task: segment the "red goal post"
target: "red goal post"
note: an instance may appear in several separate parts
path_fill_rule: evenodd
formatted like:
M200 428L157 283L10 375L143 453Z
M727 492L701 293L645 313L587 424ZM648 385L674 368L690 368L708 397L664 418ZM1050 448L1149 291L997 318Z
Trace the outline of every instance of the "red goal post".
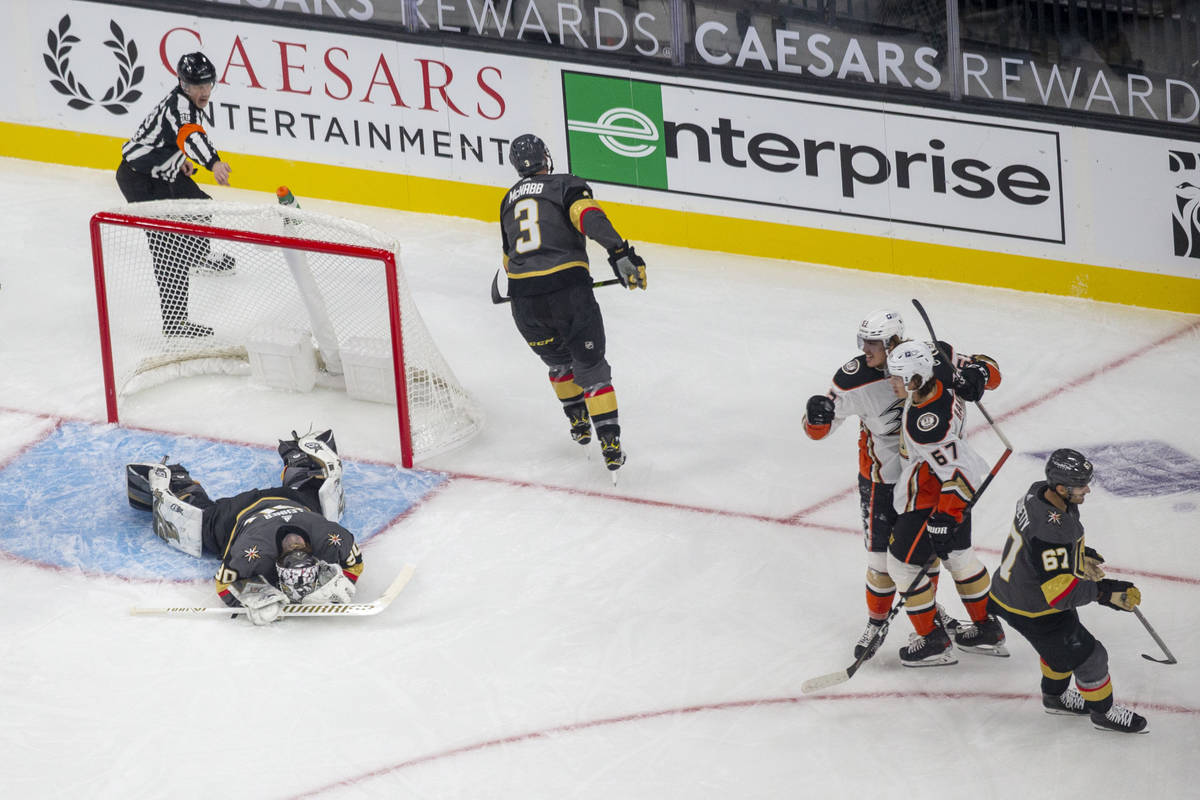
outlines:
M107 419L119 422L119 401L152 373L167 373L148 381L151 386L180 375L245 372L262 350L283 335L302 352L295 363L315 362L313 381L325 388L339 388L360 399L395 403L403 466L411 467L415 459L459 445L480 429L483 415L453 375L416 310L398 261L398 245L378 231L332 216L273 204L260 206L210 201L157 201L94 214L90 226ZM181 334L179 325L192 326L192 334Z

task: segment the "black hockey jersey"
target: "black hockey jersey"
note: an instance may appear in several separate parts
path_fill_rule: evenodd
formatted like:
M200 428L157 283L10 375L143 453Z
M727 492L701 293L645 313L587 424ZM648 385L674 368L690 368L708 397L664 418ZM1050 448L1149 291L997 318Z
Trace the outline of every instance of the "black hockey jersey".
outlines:
M175 87L141 123L132 138L123 145L122 156L134 171L168 181L174 181L187 156L210 170L221 158L201 125L204 116L181 88Z
M340 565L344 574L352 581L356 581L362 570L362 558L352 533L309 507L301 494L281 487L276 489L254 490L217 501L204 517L205 539L214 539L223 558L215 576L218 595L230 606L239 604L227 588L235 582L261 576L273 585L278 585L276 562L283 536L292 529L298 529L309 541L314 556L323 561Z
M592 238L607 250L622 244L623 240L616 232L585 181L569 174L544 174L524 178L510 189L503 198L500 211L504 265L509 281L509 295L514 297L544 294L572 285L592 282L586 248L586 237Z
M1028 617L1036 617L1057 613L1095 601L1099 594L1096 582L1085 577L1083 571L1085 549L1084 532L1077 505L1068 504L1064 512L1045 499L1048 483L1040 481L1033 484L1017 503L1013 526L1004 549L1001 563L992 576L991 598L1009 612Z

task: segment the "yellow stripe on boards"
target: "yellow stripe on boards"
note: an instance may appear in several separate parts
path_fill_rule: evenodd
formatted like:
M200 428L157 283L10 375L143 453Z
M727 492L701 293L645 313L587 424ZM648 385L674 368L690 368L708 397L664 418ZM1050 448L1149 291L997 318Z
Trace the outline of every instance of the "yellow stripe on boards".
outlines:
M605 201L603 206L622 234L631 240L834 266L866 271L936 279L1200 314L1200 280L1189 278L838 231L632 205ZM496 222L501 198L508 187L495 187L260 156L223 153L234 168L232 183L238 188L271 192L284 180L317 198L423 213L440 214ZM124 139L0 121L0 156L93 168L117 169ZM213 184L211 174L202 168L195 176L200 183Z

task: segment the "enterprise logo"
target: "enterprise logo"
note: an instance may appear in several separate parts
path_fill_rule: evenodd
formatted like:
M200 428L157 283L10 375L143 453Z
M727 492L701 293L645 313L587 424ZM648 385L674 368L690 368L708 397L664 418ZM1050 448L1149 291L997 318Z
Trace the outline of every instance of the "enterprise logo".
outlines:
M1063 243L1065 226L1058 136L1057 132L891 111L847 107L821 102L649 82L626 78L563 72L564 112L570 171L585 179L649 189L807 211Z

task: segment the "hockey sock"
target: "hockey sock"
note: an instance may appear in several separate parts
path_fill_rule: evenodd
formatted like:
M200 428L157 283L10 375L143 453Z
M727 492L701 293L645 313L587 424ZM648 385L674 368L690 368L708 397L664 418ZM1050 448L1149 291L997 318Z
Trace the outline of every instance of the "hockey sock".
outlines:
M1042 659L1040 663L1042 673L1041 688L1043 695L1061 696L1069 687L1072 671L1061 672L1053 669Z
M618 416L617 399L612 384L604 384L599 386L589 388L585 393L585 400L591 418L597 429L608 424L616 424Z

